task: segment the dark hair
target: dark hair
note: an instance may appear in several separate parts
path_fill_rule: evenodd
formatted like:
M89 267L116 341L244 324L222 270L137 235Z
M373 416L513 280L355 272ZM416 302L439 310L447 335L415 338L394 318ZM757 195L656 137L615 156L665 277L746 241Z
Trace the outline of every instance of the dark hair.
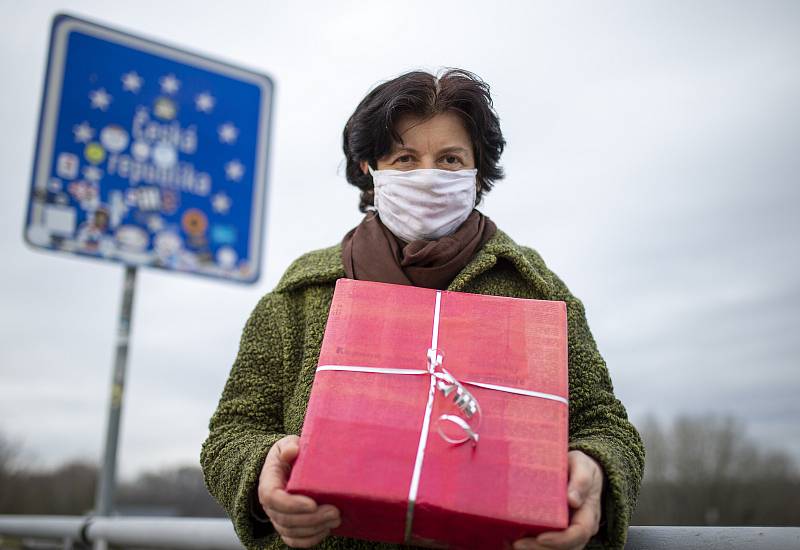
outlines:
M476 204L480 202L483 194L491 189L495 181L504 178L503 169L497 164L506 144L499 125L499 118L493 107L488 85L472 73L459 69L448 69L439 76L420 71L409 72L377 86L361 101L345 126L343 133L343 148L346 159L346 180L361 190L359 209L363 212L373 203L373 184L371 175L362 173L360 162L367 161L372 168L377 168L377 160L389 152L393 143L402 143L402 139L394 127L401 115L411 115L426 119L445 112L452 112L459 116L470 136L477 170L478 190Z

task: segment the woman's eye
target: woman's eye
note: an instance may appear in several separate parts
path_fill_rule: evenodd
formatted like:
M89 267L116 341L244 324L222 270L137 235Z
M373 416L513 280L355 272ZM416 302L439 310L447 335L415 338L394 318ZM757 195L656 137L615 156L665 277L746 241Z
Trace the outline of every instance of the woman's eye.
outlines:
M411 155L404 155L397 157L395 160L396 163L403 163L410 162L411 160Z
M454 155L449 155L444 157L444 160L445 164L460 164L461 161L460 158Z

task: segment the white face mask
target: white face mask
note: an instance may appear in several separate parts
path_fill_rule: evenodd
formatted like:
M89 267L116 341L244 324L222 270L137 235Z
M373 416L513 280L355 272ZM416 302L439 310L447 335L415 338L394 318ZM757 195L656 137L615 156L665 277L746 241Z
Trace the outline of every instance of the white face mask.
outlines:
M470 214L475 205L476 195L476 168L454 171L435 169L419 169L406 171L396 170L374 170L369 167L374 183L374 209L378 211L382 223L397 237L407 242L421 239L435 240L455 232Z

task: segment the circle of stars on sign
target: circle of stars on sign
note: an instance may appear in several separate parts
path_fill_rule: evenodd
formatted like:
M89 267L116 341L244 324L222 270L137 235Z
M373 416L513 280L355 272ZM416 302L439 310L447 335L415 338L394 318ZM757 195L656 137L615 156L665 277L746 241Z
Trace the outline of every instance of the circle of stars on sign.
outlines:
M73 132L76 142L81 143L87 143L95 136L95 130L85 121L79 124L78 124L73 127Z
M234 144L238 137L239 131L231 122L227 122L219 126L218 131L220 142L228 144Z
M144 80L136 71L131 70L121 76L122 90L137 95L143 88ZM89 97L91 108L106 111L109 107L113 99L104 87L90 91ZM239 130L233 123L228 121L218 126L218 133L219 141L224 144L234 145L237 141L239 134ZM203 91L194 97L195 108L199 112L208 114L212 113L216 105L216 99L209 91ZM160 92L173 97L181 89L181 82L174 74L170 73L159 77ZM90 126L89 122L85 121L73 127L75 142L88 143L97 135L95 129ZM237 158L226 163L224 167L226 179L235 182L241 181L245 172L245 167ZM212 196L211 204L214 211L224 215L229 213L232 205L232 199L225 193L220 191ZM89 181L95 183L102 179L102 171L95 167L90 167L84 171L84 177ZM151 231L159 231L163 226L163 220L153 217L148 220L148 226Z
M140 91L143 84L143 78L134 71L129 72L124 74L121 79L122 80L123 90L136 94Z
M211 113L215 104L215 98L208 92L202 92L195 97L195 105L197 110L206 114Z
M235 159L230 161L225 164L225 169L226 179L237 182L241 180L244 174L245 167L239 160Z
M176 78L174 74L167 74L169 75L162 76L159 80L161 91L166 94L173 95L179 90L180 86L180 81Z
M231 205L231 200L229 196L223 192L219 192L212 197L212 207L216 213L225 214L229 212Z
M103 88L96 89L98 90L93 90L89 93L89 97L92 109L99 109L102 111L106 111L111 103L112 99L111 95Z

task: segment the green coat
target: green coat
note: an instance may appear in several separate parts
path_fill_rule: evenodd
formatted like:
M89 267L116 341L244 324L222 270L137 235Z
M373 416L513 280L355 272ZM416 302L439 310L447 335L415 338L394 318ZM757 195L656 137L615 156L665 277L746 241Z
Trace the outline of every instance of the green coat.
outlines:
M247 548L286 548L269 524L257 523L251 514L251 500L266 454L276 441L288 434L300 434L308 402L336 280L345 277L340 245L304 254L290 266L275 289L260 300L245 325L238 354L210 425L210 433L202 448L201 461L208 488L233 520L237 533ZM518 245L499 229L449 285L448 290L491 295L566 301L568 314L569 391L569 446L593 457L603 466L606 475L602 528L596 539L609 547L622 547L641 482L645 452L637 431L628 420L624 406L615 398L609 374L587 324L582 304L532 249ZM330 536L318 547L358 549L398 548L394 546Z

